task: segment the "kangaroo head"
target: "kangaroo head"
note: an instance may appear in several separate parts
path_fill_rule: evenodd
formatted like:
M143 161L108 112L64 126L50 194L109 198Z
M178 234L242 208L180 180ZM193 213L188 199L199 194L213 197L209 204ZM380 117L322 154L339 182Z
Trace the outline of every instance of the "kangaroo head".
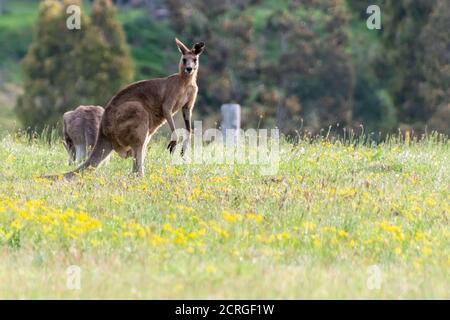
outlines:
M196 43L191 49L184 45L180 40L176 38L175 40L179 50L181 54L180 63L180 73L182 72L188 74L194 74L198 69L198 64L199 66L198 59L199 55L203 52L205 45L203 42Z

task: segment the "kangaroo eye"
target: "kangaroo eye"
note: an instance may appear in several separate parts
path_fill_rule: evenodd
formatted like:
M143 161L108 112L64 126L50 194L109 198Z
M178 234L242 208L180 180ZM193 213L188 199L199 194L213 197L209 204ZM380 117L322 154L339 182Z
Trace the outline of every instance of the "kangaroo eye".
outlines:
M197 59L193 59L193 62L196 63L197 63Z
M186 60L187 59L183 58L183 64L186 64Z

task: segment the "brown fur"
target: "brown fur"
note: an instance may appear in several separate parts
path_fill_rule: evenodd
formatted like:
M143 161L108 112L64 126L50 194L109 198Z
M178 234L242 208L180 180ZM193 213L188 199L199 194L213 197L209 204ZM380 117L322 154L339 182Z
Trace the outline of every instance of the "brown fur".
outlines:
M63 143L69 155L69 164L81 160L87 156L95 145L100 124L104 110L102 106L79 106L74 110L64 113L63 118Z
M143 163L147 144L154 133L167 121L172 132L172 138L168 146L171 153L174 151L177 141L173 116L179 109L183 109L183 116L189 136L183 143L182 154L184 153L189 143L191 134L191 116L198 89L196 82L198 69L198 57L204 49L204 43L196 43L192 49L188 49L182 42L176 39L177 46L182 54L179 65L179 72L168 77L136 82L121 90L108 102L103 115L97 140L93 150L87 161L75 170L64 174L65 179L71 178L74 174L82 171L90 167L96 167L114 150L123 157L134 157L133 172L143 176Z

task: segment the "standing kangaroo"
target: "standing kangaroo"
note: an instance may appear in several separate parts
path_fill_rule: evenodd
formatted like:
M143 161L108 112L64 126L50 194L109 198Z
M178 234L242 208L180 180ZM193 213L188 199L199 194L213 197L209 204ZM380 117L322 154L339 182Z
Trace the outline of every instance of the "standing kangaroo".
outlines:
M69 155L69 164L80 161L85 158L92 149L95 144L104 110L102 106L79 106L74 110L64 113L63 118L63 143Z
M93 150L88 159L76 169L63 175L64 179L70 179L76 174L90 167L97 167L114 150L122 157L126 158L130 156L134 158L133 172L143 177L144 173L143 165L146 147L152 135L167 121L173 134L168 148L171 154L175 149L178 139L176 134L173 116L181 107L188 136L183 142L181 153L184 154L190 142L191 136L191 117L198 90L196 82L199 63L199 56L203 51L205 46L203 42L197 43L190 49L179 40L175 39L176 43L181 54L179 65L179 72L168 77L141 81L131 84L120 91L110 100L105 108L96 142Z

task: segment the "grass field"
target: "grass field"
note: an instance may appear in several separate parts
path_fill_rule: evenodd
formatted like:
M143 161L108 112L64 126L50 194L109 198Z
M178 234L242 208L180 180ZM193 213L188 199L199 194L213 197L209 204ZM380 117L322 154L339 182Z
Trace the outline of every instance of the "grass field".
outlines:
M0 143L0 298L275 298L450 298L449 272L450 146L447 140L432 136L420 142L393 140L379 146L350 145L318 139L313 141L302 140L297 146L281 142L279 172L273 176L262 176L258 167L253 165L172 165L164 141L151 142L146 163L147 176L142 179L129 176L131 162L114 156L107 165L70 182L41 180L38 176L43 173L62 172L68 169L66 153L60 144L50 146L37 140L30 142L20 136L6 136ZM80 290L75 290L68 282L67 268L73 265L80 267Z

